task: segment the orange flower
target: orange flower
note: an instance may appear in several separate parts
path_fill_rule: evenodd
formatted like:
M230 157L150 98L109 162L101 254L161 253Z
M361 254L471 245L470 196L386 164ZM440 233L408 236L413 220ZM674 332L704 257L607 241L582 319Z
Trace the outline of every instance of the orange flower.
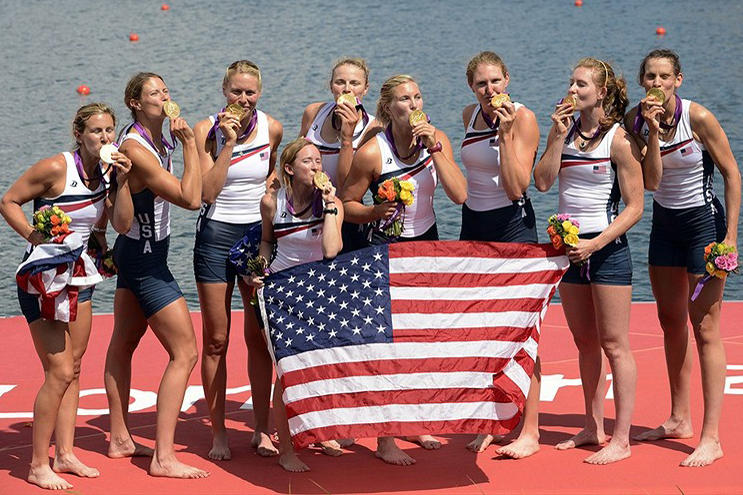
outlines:
M556 230L555 230L554 226L550 225L547 229L548 234L551 236L553 236L557 234Z
M51 228L51 234L55 236L59 234L60 232L60 228L59 226L55 226Z
M559 249L564 246L564 244L562 238L558 235L556 235L551 237L551 241L555 249Z
M58 225L61 221L61 219L56 215L51 215L50 220L51 224L54 226Z
M68 224L65 223L60 226L60 231L63 233L69 233L69 228Z
M391 180L387 180L379 186L378 195L384 199L388 201L394 201L397 195L395 189L394 184Z
M705 247L704 254L705 252L705 258L707 258L710 254L713 247L715 243L714 242L709 244Z

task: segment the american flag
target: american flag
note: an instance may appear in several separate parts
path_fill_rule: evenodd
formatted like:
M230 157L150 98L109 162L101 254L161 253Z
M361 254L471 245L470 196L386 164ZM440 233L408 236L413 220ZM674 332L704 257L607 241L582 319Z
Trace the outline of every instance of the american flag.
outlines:
M466 241L434 241L374 246L326 260L300 265L268 276L260 298L266 333L282 385L292 439L297 449L318 441L339 438L475 432L508 432L518 424L535 362L540 323L557 285L568 265L567 257L550 245L489 243Z

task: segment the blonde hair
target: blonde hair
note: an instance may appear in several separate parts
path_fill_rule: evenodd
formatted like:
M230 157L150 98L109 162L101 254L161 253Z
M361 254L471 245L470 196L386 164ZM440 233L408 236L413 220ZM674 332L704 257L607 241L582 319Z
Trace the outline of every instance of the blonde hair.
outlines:
M314 144L302 136L299 137L288 143L284 148L280 156L278 172L278 177L283 187L284 187L291 193L291 184L292 176L286 173L285 166L294 162L299 151L305 147Z
M386 107L392 100L393 96L393 90L398 86L410 82L418 84L411 75L399 74L391 77L384 82L380 89L380 94L376 110L376 119L385 124L389 124L391 117Z
M369 79L369 75L370 71L368 66L366 62L363 58L355 57L346 57L340 59L336 61L331 71L331 76L330 81L331 85L333 80L335 70L344 65L351 65L363 71L365 83L368 85Z
M78 109L72 123L72 133L75 143L73 150L79 149L80 145L77 141L75 134L82 134L85 130L87 122L92 116L100 114L109 114L113 120L114 128L116 125L116 118L113 109L105 103L97 102L84 105Z
M627 95L627 89L626 82L623 77L616 77L613 69L610 64L601 60L589 56L578 61L574 68L582 67L593 69L593 79L596 84L606 89L606 95L602 103L602 107L606 116L600 120L600 126L605 129L617 122L621 122L624 116L629 101Z
M239 60L232 63L226 70L223 80L223 87L226 87L229 82L230 78L236 74L243 73L252 75L257 79L259 90L262 90L262 81L260 69L256 64L248 60Z
M467 65L466 72L468 83L471 86L473 82L474 74L480 64L496 65L500 67L505 77L508 73L506 65L499 55L491 51L483 51L472 58Z
M150 72L140 72L131 78L127 84L124 93L124 101L126 106L130 109L133 120L136 120L136 114L135 110L131 105L132 98L136 100L140 99L144 84L151 78L157 78L164 82L163 78L158 74Z

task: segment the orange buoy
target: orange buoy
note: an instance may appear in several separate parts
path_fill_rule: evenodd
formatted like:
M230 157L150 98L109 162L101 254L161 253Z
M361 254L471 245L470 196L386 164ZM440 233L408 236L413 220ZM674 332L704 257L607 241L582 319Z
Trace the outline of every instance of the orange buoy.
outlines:
M90 88L86 85L83 84L83 85L78 86L76 90L80 95L89 95L90 93Z
M574 5L577 7L582 7L583 3L583 0L575 0Z
M130 33L129 38L130 42L135 42L139 41L139 37L137 33L132 33L134 32Z
M666 30L664 27L660 26L656 28L656 34L659 36L663 36L666 34Z
M165 3L161 5L161 9L162 11L166 11L170 9L169 5Z

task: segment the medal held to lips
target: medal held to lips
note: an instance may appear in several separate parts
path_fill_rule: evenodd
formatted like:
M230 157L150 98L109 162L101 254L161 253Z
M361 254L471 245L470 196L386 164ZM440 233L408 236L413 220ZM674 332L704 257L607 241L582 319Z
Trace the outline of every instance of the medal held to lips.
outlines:
M576 107L577 103L577 99L575 95L569 94L571 95L567 95L562 101L562 104L569 104L573 109Z
M335 102L339 105L343 103L347 103L353 107L357 106L357 100L355 96L353 94L349 93L342 93Z
M329 178L324 172L320 171L313 176L313 183L316 188L322 191L326 189L331 180Z
M239 119L237 120L242 120L247 113L244 108L240 105L236 103L233 103L228 105L225 109L226 112L234 115Z
M646 98L651 98L657 101L662 105L665 101L665 95L663 91L661 89L657 88L652 88L646 92Z
M177 118L180 114L180 108L178 104L171 100L169 100L164 103L163 108L164 113L171 119Z
M507 93L497 94L493 95L490 101L490 105L494 108L497 109L503 106L504 103L511 101L510 97Z
M112 157L112 153L119 151L116 146L112 144L104 144L99 151L100 160L107 164L111 164L115 161Z
M415 126L417 123L422 122L426 122L428 118L426 114L421 110L414 110L409 116L409 122L411 126Z

